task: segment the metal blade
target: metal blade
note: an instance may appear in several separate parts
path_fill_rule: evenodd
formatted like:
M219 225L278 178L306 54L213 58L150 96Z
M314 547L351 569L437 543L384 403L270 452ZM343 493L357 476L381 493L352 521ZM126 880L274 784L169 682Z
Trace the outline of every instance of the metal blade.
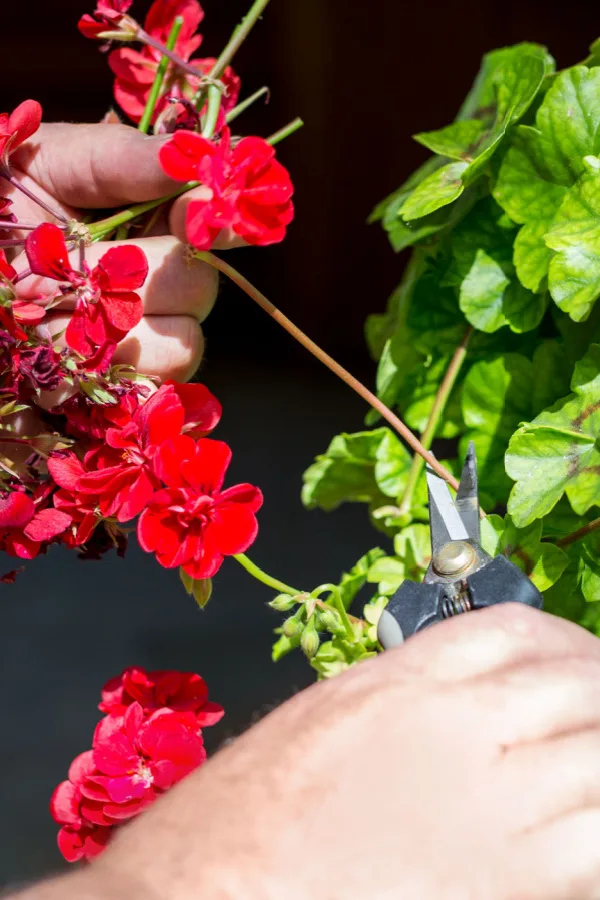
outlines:
M478 483L477 464L474 443L470 441L461 476L455 504L461 518L471 539L478 544L480 543L480 510L478 492Z
M427 480L429 499L432 555L436 554L443 546L451 541L468 540L470 536L456 507L445 481L427 466Z

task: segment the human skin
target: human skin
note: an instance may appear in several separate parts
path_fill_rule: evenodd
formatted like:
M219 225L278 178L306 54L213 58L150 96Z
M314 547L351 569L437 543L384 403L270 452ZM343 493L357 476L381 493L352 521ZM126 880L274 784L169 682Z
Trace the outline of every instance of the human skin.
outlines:
M527 608L510 604L456 617L412 638L402 647L297 695L186 779L117 836L112 846L93 864L70 875L29 889L20 900L308 900L388 900L586 900L600 897L600 642L577 626ZM147 138L126 127L48 125L14 157L18 176L67 211L120 205L160 197L175 187L159 170L155 155L161 138ZM183 245L186 198L175 202L158 235L138 241L150 258L151 272L143 294L146 318L120 348L121 358L156 376L184 379L194 372L203 351L200 324L214 303L217 284L214 274L200 263L187 264ZM37 208L15 192L15 211L22 222L42 221ZM68 310L54 314L58 330L65 327ZM34 278L21 283L24 294L35 290ZM104 251L100 245L89 250L90 261Z
M94 863L73 875L30 889L19 900L270 900L389 900L596 900L600 895L600 641L577 626L523 606L508 604L456 617L415 636L405 644L293 698L187 778L117 836L112 846Z

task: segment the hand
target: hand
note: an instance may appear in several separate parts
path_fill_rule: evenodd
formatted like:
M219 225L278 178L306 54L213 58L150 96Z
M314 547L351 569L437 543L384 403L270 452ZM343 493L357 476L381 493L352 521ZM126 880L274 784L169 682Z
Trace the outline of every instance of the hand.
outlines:
M47 124L12 157L14 175L52 207L72 218L80 218L84 211L124 206L158 198L182 186L164 175L158 163L158 148L169 136L148 137L127 126L112 124L83 125ZM185 243L185 211L190 198L202 188L172 203L168 218L160 221L150 237L141 237L133 241L143 249L149 259L150 271L144 287L139 291L144 303L145 317L118 348L114 361L129 363L145 374L185 381L194 374L202 358L203 340L200 324L209 313L216 299L218 280L216 273L207 264L187 258ZM55 219L40 207L6 182L0 186L0 193L13 199L13 211L21 222L34 224ZM54 311L47 317L53 333L60 333L68 323L68 302L60 311ZM43 286L43 279L32 276L19 283L19 293L25 299L35 295ZM113 244L98 242L87 249L86 258L91 266ZM24 254L13 263L20 272L28 267ZM227 247L231 243L225 235L219 247Z
M403 647L357 667L334 681L314 686L284 705L176 788L116 838L115 844L73 885L77 896L101 896L108 885L122 885L128 898L285 898L454 900L585 900L600 895L600 642L574 624L513 604L459 616L416 636ZM69 897L66 881L55 896Z

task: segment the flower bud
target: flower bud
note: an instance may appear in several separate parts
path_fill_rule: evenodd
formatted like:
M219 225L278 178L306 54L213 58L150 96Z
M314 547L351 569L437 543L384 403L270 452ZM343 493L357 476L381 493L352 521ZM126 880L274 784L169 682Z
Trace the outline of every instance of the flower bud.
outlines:
M322 628L327 631L335 635L345 633L345 629L340 615L338 611L332 608L327 608L325 609L320 609L318 615Z
M281 612L286 612L292 609L296 603L295 598L288 594L284 594L282 593L277 596L267 604L274 610Z
M303 627L301 621L298 619L297 614L285 620L282 626L282 632L286 637L291 638L295 637L301 633Z
M304 630L301 637L300 642L302 649L307 657L310 659L316 654L319 648L320 639L315 627L313 618L312 617Z

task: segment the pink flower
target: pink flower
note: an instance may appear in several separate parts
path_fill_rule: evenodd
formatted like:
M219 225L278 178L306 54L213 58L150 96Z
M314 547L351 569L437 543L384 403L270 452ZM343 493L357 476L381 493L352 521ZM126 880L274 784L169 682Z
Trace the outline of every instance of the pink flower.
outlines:
M292 199L293 187L288 171L275 159L275 150L264 140L257 137L245 137L231 149L229 129L225 128L219 143L214 143L191 131L179 131L159 150L159 160L164 171L171 178L181 181L199 180L208 190L207 198L191 201L188 206L186 229L188 240L198 249L210 249L222 228L229 228L250 244L265 245L281 241L294 214Z
M148 262L142 250L134 245L123 245L108 249L92 271L77 272L71 266L64 237L60 229L51 223L44 223L30 233L26 240L25 249L33 273L68 284L67 291L75 293L76 305L67 328L65 338L68 346L93 363L93 368L104 368L117 343L141 320L143 313L142 300L135 291L144 284L148 271Z
M37 131L41 123L42 109L39 103L33 100L26 100L17 107L11 114L5 113L0 113L0 169L7 171L11 154L23 143Z
M106 517L116 517L119 522L129 521L142 511L155 491L160 487L160 482L152 467L153 458L162 443L168 439L178 437L184 430L205 435L220 421L221 405L203 385L176 385L170 383L164 385L143 404L136 409L130 421L120 427L108 428L105 437L106 445L88 453L85 458L85 468L97 470L81 476L76 489L82 494L92 494L98 498L100 513Z
M205 727L215 724L222 718L224 711L220 705L208 700L208 688L202 676L193 673L174 671L160 671L148 672L142 668L131 667L125 670L122 675L107 682L102 691L102 701L99 706L100 710L113 716L122 716L132 703L138 702L146 712L162 708L167 708L177 711L194 713L198 727Z
M154 456L153 465L155 473L168 487L155 493L140 516L137 529L139 543L146 552L154 552L159 563L168 568L182 566L185 572L195 579L212 577L218 571L224 556L244 552L255 539L258 529L255 514L262 504L262 494L258 488L245 483L221 491L231 452L227 444L206 438L195 442L186 435L165 442Z

